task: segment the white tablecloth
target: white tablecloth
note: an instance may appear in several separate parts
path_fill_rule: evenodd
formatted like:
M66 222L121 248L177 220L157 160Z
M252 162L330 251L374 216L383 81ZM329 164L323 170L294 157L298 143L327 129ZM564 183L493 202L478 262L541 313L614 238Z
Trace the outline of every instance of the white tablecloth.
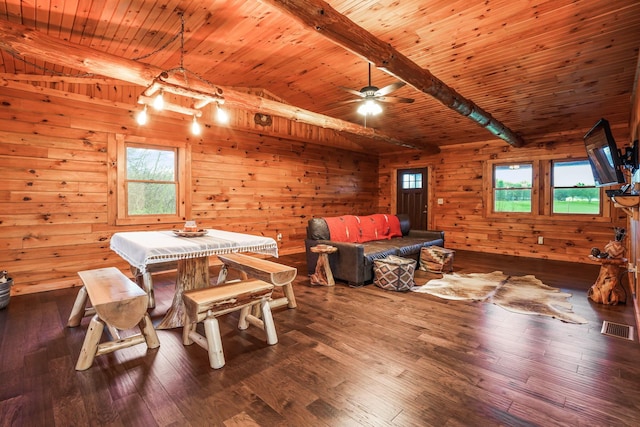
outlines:
M206 235L201 237L180 237L175 235L173 231L156 231L122 232L115 233L110 239L110 248L124 259L131 265L137 268L144 273L148 264L160 263L170 261L236 252L252 252L270 255L277 257L278 253L277 243L274 239L266 237L218 230L208 229Z

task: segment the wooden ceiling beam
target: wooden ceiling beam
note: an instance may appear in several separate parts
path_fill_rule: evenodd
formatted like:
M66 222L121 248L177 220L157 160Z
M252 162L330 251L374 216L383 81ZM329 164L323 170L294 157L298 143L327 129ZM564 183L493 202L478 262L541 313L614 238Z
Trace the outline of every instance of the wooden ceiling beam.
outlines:
M282 11L336 44L373 64L396 78L433 97L449 108L472 120L493 134L516 148L524 145L522 138L473 102L465 98L425 69L422 68L388 44L379 39L338 12L325 2L321 0L260 0L261 2L270 4Z
M15 56L32 57L59 65L66 66L76 70L112 78L144 87L148 87L165 71L157 67L117 56L63 40L54 38L36 30L16 23L0 20L0 48ZM197 91L223 97L226 105L239 109L273 115L297 122L368 138L385 143L430 153L439 153L439 147L431 144L422 144L418 145L405 142L379 132L353 123L323 115L297 107L228 88L210 85L193 78L187 84L182 73L174 73L161 79L165 82Z

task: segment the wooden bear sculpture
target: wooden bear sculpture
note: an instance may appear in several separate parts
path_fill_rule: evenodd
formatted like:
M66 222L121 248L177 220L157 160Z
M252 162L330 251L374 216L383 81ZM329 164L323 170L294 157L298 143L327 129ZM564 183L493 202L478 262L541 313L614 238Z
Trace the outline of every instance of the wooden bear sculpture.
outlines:
M597 261L601 264L600 272L596 281L589 290L587 296L595 302L607 305L614 305L626 303L626 293L620 281L621 275L626 270L627 260L624 256L625 252L623 241L626 234L626 229L615 227L615 240L611 241L604 247L604 251L600 252L597 248L593 248L591 254L590 259Z

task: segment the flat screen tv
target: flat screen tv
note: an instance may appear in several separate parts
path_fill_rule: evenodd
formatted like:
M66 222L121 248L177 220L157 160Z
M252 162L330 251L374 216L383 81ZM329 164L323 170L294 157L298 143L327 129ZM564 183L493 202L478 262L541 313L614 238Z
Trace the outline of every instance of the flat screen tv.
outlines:
M591 167L596 187L613 186L611 185L625 184L624 174L622 173L623 161L612 134L608 121L604 119L600 119L588 133L584 137L584 141L586 150Z

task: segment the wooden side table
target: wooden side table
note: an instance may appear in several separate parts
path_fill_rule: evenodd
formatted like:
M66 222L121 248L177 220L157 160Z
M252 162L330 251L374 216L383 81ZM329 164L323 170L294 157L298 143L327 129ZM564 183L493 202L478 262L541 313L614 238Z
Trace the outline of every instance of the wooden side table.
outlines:
M312 285L334 286L335 283L328 259L328 254L334 253L339 249L333 246L322 244L310 247L311 252L319 254L315 271L316 272L309 277Z

